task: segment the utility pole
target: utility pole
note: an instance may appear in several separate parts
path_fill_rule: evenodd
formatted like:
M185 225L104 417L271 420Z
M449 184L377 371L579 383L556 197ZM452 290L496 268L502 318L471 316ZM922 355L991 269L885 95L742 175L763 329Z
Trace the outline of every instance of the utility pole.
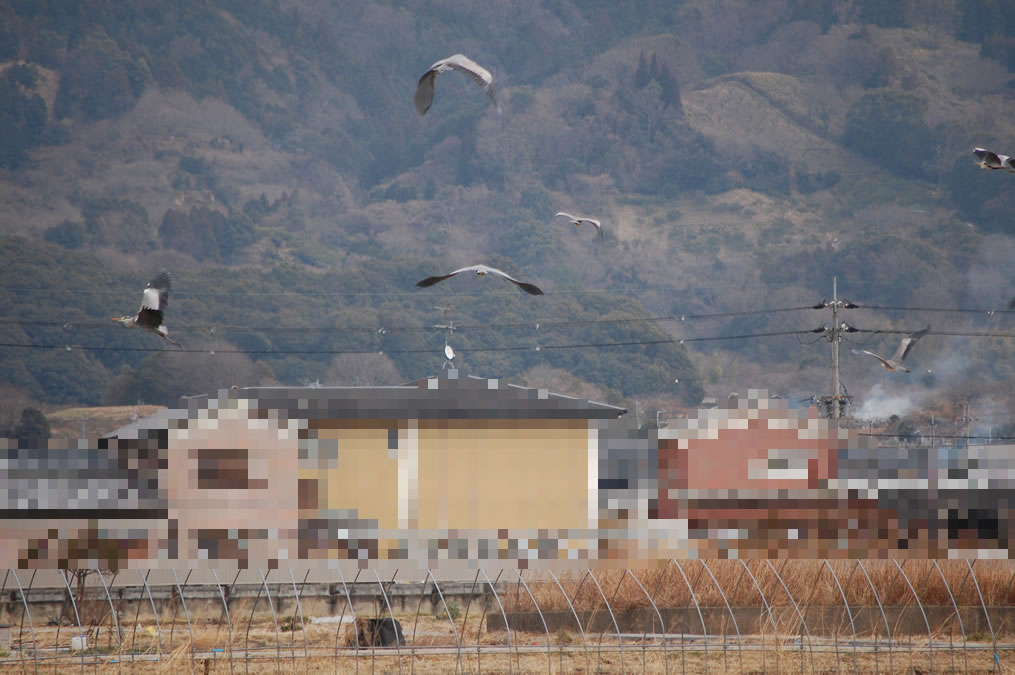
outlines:
M847 393L843 395L843 388L840 379L840 344L843 332L852 332L856 330L839 319L839 310L856 308L855 304L847 300L839 300L837 290L837 278L833 276L833 300L824 300L812 308L816 309L832 308L832 326L823 328L826 337L832 346L832 391L831 396L820 396L820 403L828 408L830 418L839 421L844 404L848 405L852 399ZM819 332L823 329L818 329L814 332Z
M840 343L838 314L839 304L837 296L837 278L833 276L833 292L832 311L833 317L831 334L832 348L832 385L833 389L832 396L832 419L837 421L840 417L840 407L839 396L840 392L839 369L839 341Z

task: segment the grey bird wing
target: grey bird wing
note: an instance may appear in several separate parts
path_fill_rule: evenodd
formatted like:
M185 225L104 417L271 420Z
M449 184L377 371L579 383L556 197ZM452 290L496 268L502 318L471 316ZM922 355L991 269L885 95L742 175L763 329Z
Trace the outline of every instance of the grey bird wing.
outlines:
M498 269L490 267L486 267L487 272L496 274L506 279L528 293L534 295L544 295L543 291L535 285L530 283L520 281L514 278L502 271Z
M430 276L416 283L417 287L428 287L454 276L460 272L461 270L443 275Z
M419 80L416 91L414 95L414 105L417 112L420 116L424 115L432 105L435 87L434 83L438 70L428 70Z
M136 322L138 326L147 330L158 332L163 325L163 312L156 309L143 308L137 313Z
M992 169L1001 168L1002 162L996 153L982 148L974 148L973 152L980 161L981 166Z
M1007 309L1010 311L1015 310L1015 297L1013 297L1007 304Z
M464 272L473 271L477 272L497 271L484 265L479 264L465 267L464 267L443 275L432 276L422 280L415 285L421 287L428 287L446 279L450 278Z
M909 335L902 339L898 348L891 360L901 364L911 350L920 339L930 331L930 325L924 329Z
M875 353L868 350L861 350L857 353L865 354L869 355L879 360L883 364L887 367L894 368L895 366L887 360Z
M476 84L482 88L493 104L497 106L496 94L493 84L493 78L490 72L478 64L462 54L456 54L434 63L431 67L419 80L414 98L414 104L418 114L424 115L432 104L435 86L435 78L438 73L451 69L467 74Z
M171 274L167 271L162 271L160 274L147 283L143 292L141 310L149 309L154 310L163 311L168 304L168 299L171 283Z
M598 233L600 239L603 239L604 237L601 224L599 220L587 218L582 218L580 222L585 222L589 223L595 227Z

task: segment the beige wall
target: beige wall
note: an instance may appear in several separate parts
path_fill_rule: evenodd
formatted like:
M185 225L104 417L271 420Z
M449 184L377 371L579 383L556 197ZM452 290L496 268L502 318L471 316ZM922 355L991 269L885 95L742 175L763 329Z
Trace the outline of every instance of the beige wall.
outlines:
M358 420L331 428L317 428L318 440L333 439L338 441L338 462L335 468L316 472L324 487L321 493L325 500L319 507L330 509L357 509L359 519L376 519L378 528L391 529L398 527L398 451L388 449L388 430L399 426L398 420L376 421ZM315 472L304 471L300 478L310 478Z
M420 421L418 431L418 527L426 529L467 528L483 529L502 528L585 528L589 526L588 422L584 420L527 420L521 421L455 420L449 421Z

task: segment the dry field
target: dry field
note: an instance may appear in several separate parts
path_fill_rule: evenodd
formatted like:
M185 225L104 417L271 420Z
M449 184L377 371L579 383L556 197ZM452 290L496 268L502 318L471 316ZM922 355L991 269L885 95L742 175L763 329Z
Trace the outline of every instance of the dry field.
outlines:
M251 608L234 607L229 623L224 616L187 622L179 606L160 609L161 640L151 613L121 614L124 638L118 643L108 614L86 620L89 650L69 652L73 625L47 626L37 618L34 633L40 669L63 672L117 668L118 672L298 672L456 672L675 672L999 672L1015 672L1015 646L1007 619L1012 602L1015 566L1006 561L899 561L794 561L714 561L674 561L658 569L581 571L556 576L531 570L523 575L526 582L498 592L498 602L447 603L453 622L443 610L434 615L421 592L421 611L396 612L407 642L399 648L351 648L345 638L352 611L340 604L329 624L284 614L274 621L265 601ZM699 606L706 612L727 606L757 617L762 609L761 592L779 621L757 623L764 628L738 638L739 629L724 621L721 630L676 632L671 623L668 636L624 628L619 634L603 617L623 618L649 606L648 596L662 612ZM856 616L863 607L883 607L899 620L890 625L891 641L881 629L852 634L848 623L813 625L808 640L788 609L796 607L807 617L820 616L821 608L843 608L842 593ZM13 622L13 648L0 662L0 672L35 671L35 657L28 648L32 640L31 627ZM961 629L952 612L939 613L929 629L908 630L891 610L926 608L952 607L952 597L968 621ZM548 631L521 629L524 612L571 612L572 605L586 627L583 635L574 622ZM983 603L991 609L991 633L974 627L967 617L982 613ZM495 630L502 608L509 618L512 631Z
M627 639L621 649L615 637L590 635L584 644L576 634L563 631L553 635L548 649L545 634L513 632L510 644L506 632L482 632L474 618L470 623L459 655L448 621L422 616L414 627L412 616L401 617L409 647L352 650L344 645L336 625L307 625L305 636L301 627L276 635L273 622L258 620L234 633L230 655L227 628L211 625L195 626L193 659L186 623L164 626L162 651L149 630L141 629L135 638L128 630L121 652L100 636L100 646L83 653L55 652L56 628L36 630L40 647L39 666L42 671L71 672L109 670L138 673L209 672L355 672L453 672L458 668L471 672L506 673L558 672L562 673L681 672L838 672L842 671L908 673L933 670L948 672L990 672L994 656L989 642L972 645L966 650L935 644L932 656L924 644L894 644L890 654L884 643L876 654L869 645L820 640L810 650L788 637L744 640L739 644L712 640L706 646L699 640L681 642L679 635L668 638L665 648L660 639ZM33 671L35 664L32 655L13 652L0 663L0 672ZM1015 656L1001 652L1002 671L1015 670ZM64 627L60 644L68 644L68 631ZM174 629L171 643L168 629Z

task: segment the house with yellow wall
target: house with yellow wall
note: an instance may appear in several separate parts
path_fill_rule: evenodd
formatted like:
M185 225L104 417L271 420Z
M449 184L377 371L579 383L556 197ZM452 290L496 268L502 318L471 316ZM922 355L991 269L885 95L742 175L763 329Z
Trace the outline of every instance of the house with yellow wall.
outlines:
M116 433L111 441L125 440L152 425L166 425L165 471L160 480L166 491L170 537L162 548L163 557L188 560L231 559L242 567L259 560L274 568L280 561L353 559L364 562L381 559L576 558L587 546L598 519L598 455L603 424L627 412L621 408L449 370L440 376L392 387L267 387L223 390L218 396L183 399L186 414L168 413Z

